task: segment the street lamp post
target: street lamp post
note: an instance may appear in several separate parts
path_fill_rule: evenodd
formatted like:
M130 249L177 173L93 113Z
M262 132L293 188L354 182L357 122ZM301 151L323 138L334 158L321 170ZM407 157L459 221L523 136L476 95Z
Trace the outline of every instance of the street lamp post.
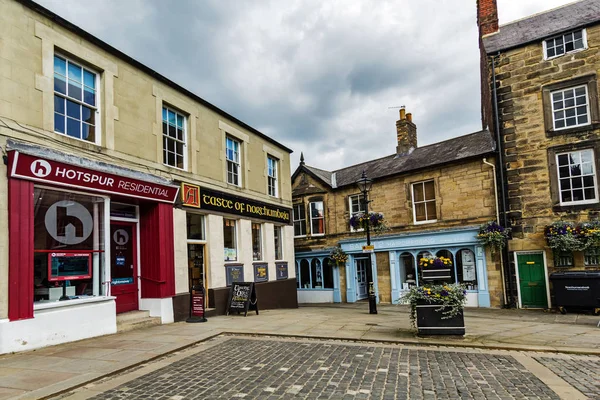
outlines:
M369 264L367 270L368 289L369 309L369 314L377 314L377 310L375 293L373 281L372 262L372 253L369 251ZM368 193L371 189L372 185L372 179L367 178L365 170L363 170L361 178L356 182L363 196L364 210L368 219L369 215L368 205L370 201L368 199ZM370 217L365 228L366 232L367 246L371 246L370 233Z

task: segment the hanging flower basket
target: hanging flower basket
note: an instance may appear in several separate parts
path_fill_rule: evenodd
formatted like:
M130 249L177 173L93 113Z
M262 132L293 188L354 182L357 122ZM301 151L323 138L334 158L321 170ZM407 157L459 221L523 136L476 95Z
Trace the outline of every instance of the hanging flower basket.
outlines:
M333 248L331 252L330 253L330 258L334 260L337 266L344 266L348 258L348 256L339 246L334 248Z
M353 215L350 219L350 226L354 229L366 229L367 225L375 232L379 232L383 231L387 229L385 222L384 215L378 212L372 212L366 213L362 212Z
M545 228L545 236L548 246L555 252L565 252L582 251L587 247L586 238L582 234L581 229L570 222L558 221L560 222L555 222Z
M410 317L412 326L417 328L419 334L432 335L465 335L465 329L463 312L466 301L466 290L464 286L460 284L450 284L448 285L428 285L420 287L413 287L405 294L401 297L401 301L409 303L411 307Z
M493 255L494 254L502 250L506 245L508 239L509 239L511 228L505 228L494 221L487 222L489 223L481 225L477 237L480 243L485 247L489 247Z
M585 243L585 248L600 248L600 221L592 221L580 224L580 237Z

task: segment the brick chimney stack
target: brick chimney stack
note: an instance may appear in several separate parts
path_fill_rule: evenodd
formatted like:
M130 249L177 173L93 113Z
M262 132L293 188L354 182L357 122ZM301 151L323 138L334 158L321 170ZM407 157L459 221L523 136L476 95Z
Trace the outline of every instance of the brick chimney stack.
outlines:
M497 32L499 28L498 12L496 0L477 0L477 18L479 29L480 37L491 33Z
M417 146L417 130L416 126L412 121L412 113L406 113L405 108L400 108L400 119L396 122L397 134L397 154L404 155L410 154Z

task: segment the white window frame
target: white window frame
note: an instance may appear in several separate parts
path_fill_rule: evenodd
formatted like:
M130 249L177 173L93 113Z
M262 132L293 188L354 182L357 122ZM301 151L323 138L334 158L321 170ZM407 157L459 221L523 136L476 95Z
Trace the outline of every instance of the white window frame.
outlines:
M555 157L557 172L558 192L559 200L559 204L569 206L573 205L588 204L594 204L599 202L598 193L598 181L596 173L595 157L595 153L593 149L583 149L577 150L557 153ZM562 192L560 171L559 156L567 154L569 155L573 153L581 153L589 150L592 154L592 163L591 161L592 168L592 174L594 182L594 190L595 198L591 200L570 201L566 202L562 200ZM580 175L580 177L589 176L589 174L585 175ZM573 179L570 175L568 179ZM580 190L584 190L583 186ZM572 187L570 190L573 191Z
M167 122L162 115L161 131L163 129L162 127L165 122L169 125L168 120L168 112L174 112L176 120L178 115L183 118L183 140L176 139L170 136L163 131L162 133L163 141L162 139L163 147L163 165L180 170L187 171L187 162L188 164L187 155L188 152L187 147L187 125L188 117L181 112L174 109L164 104L163 103L162 109L167 111ZM175 165L171 165L165 162L164 153L168 149L165 149L165 139L173 141L176 143L183 143L183 167L181 168ZM175 151L175 156L179 155ZM176 158L175 161L176 164Z
M309 208L310 228L311 236L324 236L326 232L325 225L325 214L324 201L320 200L318 201L313 201L309 202ZM323 232L321 233L314 233L313 231L313 227L312 204L322 203L323 212L323 216L318 218L316 217L313 219L318 220L322 219L323 221Z
M228 220L233 222L233 239L236 252L236 259L234 260L226 260L224 256L224 262L240 263L240 258L238 242L237 233L237 224L238 220L226 218L223 218L223 230L225 227L225 221ZM224 246L224 240L223 242L223 248Z
M594 248L590 248L584 251L584 266L587 267L596 267L600 265L600 249ZM595 262L590 262L590 261L594 261Z
M278 184L278 178L279 160L269 155L267 157L267 195L274 197L279 197ZM273 170L273 175L271 175L271 169L270 164L273 164L272 172Z
M52 124L53 130L56 134L87 143L92 143L97 145L101 145L101 99L102 97L100 91L100 72L96 69L85 66L81 63L76 61L60 52L54 52L52 59L52 105ZM91 141L71 136L67 134L67 118L66 101L65 104L65 131L64 133L56 131L55 118L56 109L54 105L54 96L58 96L78 104L92 109L95 114L95 122L94 126L95 130L95 140ZM95 106L92 106L86 103L82 100L78 100L72 97L68 96L68 64L70 63L76 65L84 70L94 74L95 80ZM65 81L67 94L65 94L58 92L54 89L55 70L54 63L54 57L58 57L63 59L66 61L67 75L67 80ZM82 81L82 96L83 98L85 84ZM79 124L83 124L83 119L81 119Z
M295 203L297 204L293 204L292 210L293 222L294 232L294 236L295 238L306 237L307 233L306 218L306 205L303 203ZM299 235L295 235L295 223L298 222L302 225L301 222L304 221L304 224L305 228L303 234ZM300 213L296 211L298 206L299 208L300 206L304 206L304 211L303 215L297 215L301 218L296 218L297 214L301 214Z
M251 233L252 247L252 254L253 262L256 262L263 261L265 258L263 243L263 224L262 224L258 222L251 222L251 229L252 235ZM254 225L257 225L259 229L258 230L258 239L259 243L260 258L256 259L255 260L254 253Z
M278 225L274 225L274 250L275 248L274 256L276 261L280 261L285 259L285 254L283 242L284 231L283 226ZM276 232L279 232L278 236L279 238L280 256L278 259L277 254L277 242L275 239L277 236Z
M363 194L358 193L360 194L356 194L348 196L349 208L349 216L350 218L356 214L360 213L361 212L365 212L364 205L364 198ZM353 213L352 204L353 198L358 198L358 211L354 212ZM360 232L364 231L364 228L362 228L354 229L351 224L350 227L350 231L353 232Z
M414 185L422 185L423 191L423 198L425 198L424 184L429 182L433 182L434 186L434 197L435 195L435 180L432 179L411 183L411 198L412 202L413 222L416 225L434 223L438 221L437 216L437 196L432 200L425 200L418 202L415 202L414 195ZM426 219L423 221L416 221L416 203L420 204L422 203L426 205L425 206ZM431 220L427 219L427 207L426 203L433 202L436 208L436 219Z
M556 131L575 128L577 127L591 125L592 121L590 106L588 85L586 84L569 87L561 89L550 92L550 97L552 116L552 122L553 130ZM560 128L556 128L556 124L555 111L562 111L566 113L567 108L568 109L575 109L579 107L576 105L572 107L564 108L559 110L555 110L554 104L553 95L557 93L562 93L563 101L564 103L564 93L567 91L574 91L580 88L584 88L585 92L587 122L579 124L567 126L566 123L566 114L565 115L565 126ZM574 95L574 100L576 99ZM577 120L577 115L575 117Z
M240 141L229 136L227 136L225 141L226 165L226 175L227 183L235 186L242 187L242 180L241 157L241 151L242 145ZM230 182L229 175L229 162L236 167L236 172L238 180L238 183ZM237 145L237 151L233 148L234 155L237 155L237 159L230 159L228 155L229 151L228 145L229 141Z
M565 46L565 42L564 39L565 35L572 34L580 30L575 30L548 38L542 41L543 49L543 60L549 60L563 56L568 54L572 54L578 52L588 49L587 36L587 31L584 27L582 30L581 28L582 34L583 48L579 49L575 49L567 52L566 48L564 53L548 57L547 53L548 47L548 41L561 37L563 38L563 46Z

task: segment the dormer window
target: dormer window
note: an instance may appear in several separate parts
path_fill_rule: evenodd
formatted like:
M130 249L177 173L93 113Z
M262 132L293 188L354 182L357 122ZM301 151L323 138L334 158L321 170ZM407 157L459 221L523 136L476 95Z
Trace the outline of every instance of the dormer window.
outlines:
M587 48L587 38L585 29L582 29L557 36L544 41L544 49L545 59L550 59L569 53L585 49Z

